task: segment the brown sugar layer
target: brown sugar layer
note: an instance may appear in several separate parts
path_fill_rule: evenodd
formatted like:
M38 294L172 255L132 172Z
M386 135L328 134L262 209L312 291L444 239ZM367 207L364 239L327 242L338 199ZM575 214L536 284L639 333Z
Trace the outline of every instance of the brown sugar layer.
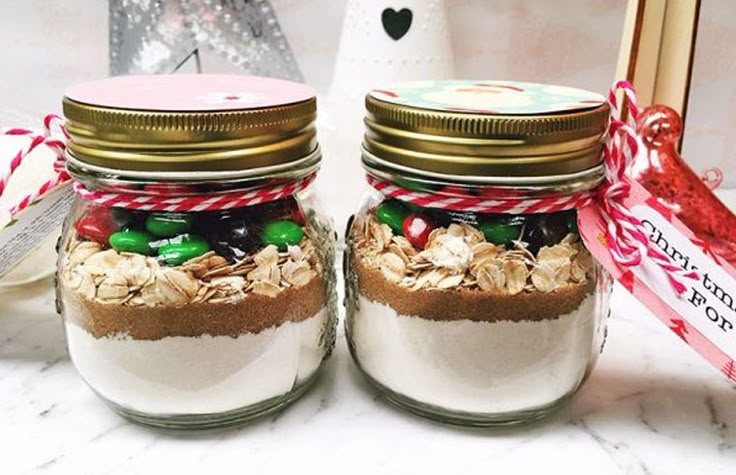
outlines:
M194 337L203 335L236 337L244 333L258 333L266 329L289 321L296 322L306 320L319 312L325 304L325 286L321 276L317 275L303 286L287 288L274 297L252 293L237 301L225 303L192 303L182 306L129 306L101 303L86 299L78 293L62 285L60 289L63 295L65 317L97 338L125 335L138 340L155 340L175 336Z
M359 292L368 299L388 305L402 315L409 315L431 320L443 321L460 320L487 321L538 321L555 318L572 312L578 308L584 299L594 291L595 283L593 279L577 284L570 284L547 293L535 290L526 291L513 295L505 292L463 288L410 290L390 281L378 269L368 266L356 255L354 265L357 275Z

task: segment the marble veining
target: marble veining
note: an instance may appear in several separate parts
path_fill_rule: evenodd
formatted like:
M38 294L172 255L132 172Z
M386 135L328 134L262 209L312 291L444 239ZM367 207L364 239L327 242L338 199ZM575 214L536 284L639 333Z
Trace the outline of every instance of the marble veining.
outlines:
M407 414L382 401L361 377L350 359L342 332L335 352L312 391L286 411L238 429L185 435L151 430L124 421L106 408L79 378L67 356L62 325L55 314L50 280L0 295L0 438L3 449L0 473L285 473L298 471L361 474L392 473L526 473L565 474L732 474L736 463L736 388L667 330L638 303L618 287L613 295L614 309L604 355L585 386L566 408L544 421L517 429L475 430L444 426Z

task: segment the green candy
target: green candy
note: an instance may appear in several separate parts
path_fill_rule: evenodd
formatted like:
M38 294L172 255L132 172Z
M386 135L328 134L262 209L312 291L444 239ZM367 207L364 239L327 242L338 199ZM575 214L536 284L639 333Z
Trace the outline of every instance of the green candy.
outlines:
M110 235L108 240L112 248L120 252L131 252L146 255L150 255L152 250L150 244L153 238L149 233L132 230L123 230Z
M432 185L411 180L401 178L396 180L396 185L400 187L415 191L422 191L429 192L433 191L435 187Z
M304 233L301 227L295 222L288 220L280 220L269 223L265 225L261 234L261 238L264 244L277 246L280 251L286 251L289 245L297 245L303 240Z
M519 238L521 230L521 225L517 224L511 224L500 221L496 221L492 222L479 223L478 227L485 237L487 241L497 245L505 245L509 244L514 240Z
M191 229L192 223L191 215L180 213L152 213L146 218L145 223L146 230L155 236L162 237L173 237L187 232Z
M375 209L375 215L380 222L386 224L398 235L403 235L403 231L402 226L405 219L410 213L404 206L396 201L389 200L382 203Z
M188 234L184 234L168 240L169 242L158 247L158 257L170 265L179 265L189 260L197 257L209 251L210 247L207 241L200 236Z

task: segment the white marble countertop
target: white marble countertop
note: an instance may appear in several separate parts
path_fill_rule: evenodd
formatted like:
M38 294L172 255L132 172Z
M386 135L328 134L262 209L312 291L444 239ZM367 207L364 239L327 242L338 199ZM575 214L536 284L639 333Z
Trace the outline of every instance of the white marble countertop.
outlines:
M90 473L301 473L400 474L426 473L663 474L733 474L736 469L736 389L620 288L615 289L613 310L605 352L591 378L567 408L543 422L515 429L467 430L433 423L393 408L382 401L363 380L350 359L341 328L337 348L313 390L282 413L239 429L192 435L170 434L132 425L114 414L91 392L76 373L67 355L62 326L54 311L53 294L49 279L20 290L0 292L0 474L40 472L85 474Z

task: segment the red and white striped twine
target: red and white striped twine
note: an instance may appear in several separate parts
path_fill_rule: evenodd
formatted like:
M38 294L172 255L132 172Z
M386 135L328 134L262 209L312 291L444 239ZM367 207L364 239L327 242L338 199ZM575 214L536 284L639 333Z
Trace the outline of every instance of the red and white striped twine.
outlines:
M10 208L11 217L23 210L37 199L58 185L70 179L65 169L65 152L68 135L63 126L63 119L56 115L50 114L43 119L43 129L42 133L23 128L11 128L3 130L1 134L7 136L25 137L29 139L28 143L19 151L15 155L0 173L0 197L4 193L10 178L17 169L36 148L42 145L51 149L56 155L54 166L55 176L44 183L37 190L25 196L17 203Z
M150 195L134 193L92 190L77 181L72 185L78 195L99 205L109 207L118 207L141 210L178 212L185 211L208 211L229 209L254 205L284 198L307 188L317 176L313 173L303 178L270 187L264 187L254 190L212 194L203 194L174 197L167 195ZM4 169L0 171L0 196L2 196L12 175L31 152L41 145L48 147L57 155L54 164L56 175L32 193L25 196L10 209L11 216L17 214L56 186L71 179L65 168L66 163L65 150L69 136L63 126L63 119L56 115L47 115L43 120L44 127L42 133L22 128L11 128L2 131L2 135L27 137L29 141L13 158Z
M643 224L622 203L629 195L632 186L626 174L627 167L632 161L640 147L640 140L636 131L636 120L641 110L637 102L635 90L632 84L627 81L617 81L609 92L608 99L611 110L609 124L604 140L604 160L606 171L606 180L597 189L559 197L523 198L506 189L485 187L480 189L482 196L471 195L469 190L461 187L451 187L450 191L428 192L411 190L367 174L368 183L384 195L425 207L459 211L514 214L549 213L580 208L596 203L599 207L606 226L607 239L613 260L621 266L639 266L645 257L652 259L665 271L670 282L677 293L682 294L686 289L681 279L698 279L698 272L687 271L673 262L671 258L651 244ZM623 121L616 94L623 91L625 103L629 113L627 122Z
M453 187L447 192L430 192L411 190L371 175L365 175L369 184L384 195L424 207L434 208L455 211L468 211L482 213L517 214L548 213L573 209L577 209L590 204L594 201L593 193L586 191L560 197L532 198L515 198L508 189L484 187L482 192L489 196L499 196L499 198L488 198L469 194L460 187Z
M90 190L78 182L74 182L74 190L82 197L93 202L98 205L108 207L117 207L136 210L176 212L190 211L195 212L223 210L244 207L272 201L287 197L306 189L315 178L317 174L313 173L307 177L272 187L266 187L254 190L214 194L207 194L176 197Z

